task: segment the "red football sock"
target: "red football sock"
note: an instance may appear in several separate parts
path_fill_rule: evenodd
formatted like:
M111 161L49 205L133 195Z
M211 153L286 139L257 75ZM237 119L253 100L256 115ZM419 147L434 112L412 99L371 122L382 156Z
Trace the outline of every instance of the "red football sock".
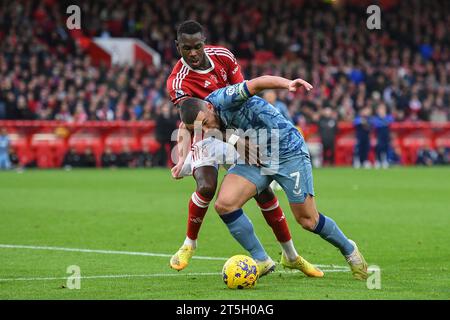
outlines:
M265 219L268 224L272 229L278 241L283 243L291 240L290 232L284 215L282 210L279 205L277 197L263 204L258 203L259 206L263 214Z
M199 194L198 192L194 192L189 202L189 212L187 226L187 237L193 240L196 240L204 217L207 211L211 199L207 199Z

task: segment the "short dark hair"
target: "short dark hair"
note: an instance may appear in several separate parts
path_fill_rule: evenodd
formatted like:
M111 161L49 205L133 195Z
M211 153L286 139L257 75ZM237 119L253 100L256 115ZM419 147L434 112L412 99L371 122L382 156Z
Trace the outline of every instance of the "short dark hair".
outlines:
M181 120L184 124L190 125L194 123L200 111L205 111L206 109L206 105L204 101L200 99L192 97L188 97L180 101L178 104Z
M194 20L188 20L183 22L178 26L177 31L177 38L179 39L181 36L181 34L188 34L192 35L197 33L201 33L203 36L203 28L201 24Z

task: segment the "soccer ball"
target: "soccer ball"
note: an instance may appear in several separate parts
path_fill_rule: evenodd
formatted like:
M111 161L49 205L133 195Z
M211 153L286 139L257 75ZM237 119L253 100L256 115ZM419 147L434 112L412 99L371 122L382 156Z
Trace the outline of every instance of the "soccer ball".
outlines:
M255 286L259 275L257 266L256 262L252 258L245 255L235 255L227 260L223 267L222 273L224 282L228 288L233 289L246 289L251 288Z

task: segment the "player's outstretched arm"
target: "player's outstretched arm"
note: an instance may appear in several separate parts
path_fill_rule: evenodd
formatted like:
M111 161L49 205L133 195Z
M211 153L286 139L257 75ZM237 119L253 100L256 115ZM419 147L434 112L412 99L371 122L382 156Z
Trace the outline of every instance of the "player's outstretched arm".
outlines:
M299 88L304 87L309 92L313 87L311 84L304 80L299 78L294 80L291 80L284 78L276 76L262 76L251 80L247 81L247 87L251 95L257 94L261 91L267 89L286 89L291 92L295 92Z
M171 169L172 177L175 179L182 179L179 175L181 171L185 160L187 156L190 149L191 141L191 136L186 127L184 123L181 122L179 128L177 135L177 145L178 161L176 165Z

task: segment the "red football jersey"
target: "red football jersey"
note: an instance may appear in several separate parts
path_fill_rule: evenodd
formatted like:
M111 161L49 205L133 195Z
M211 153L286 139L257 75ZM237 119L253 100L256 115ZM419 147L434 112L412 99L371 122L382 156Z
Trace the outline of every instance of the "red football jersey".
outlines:
M212 92L217 89L244 81L240 66L237 62L233 54L226 48L218 46L213 46L207 45L204 49L206 56L210 61L211 67L206 70L194 70L181 58L175 66L167 80L166 87L168 94L175 105L181 97L191 96L203 99Z

